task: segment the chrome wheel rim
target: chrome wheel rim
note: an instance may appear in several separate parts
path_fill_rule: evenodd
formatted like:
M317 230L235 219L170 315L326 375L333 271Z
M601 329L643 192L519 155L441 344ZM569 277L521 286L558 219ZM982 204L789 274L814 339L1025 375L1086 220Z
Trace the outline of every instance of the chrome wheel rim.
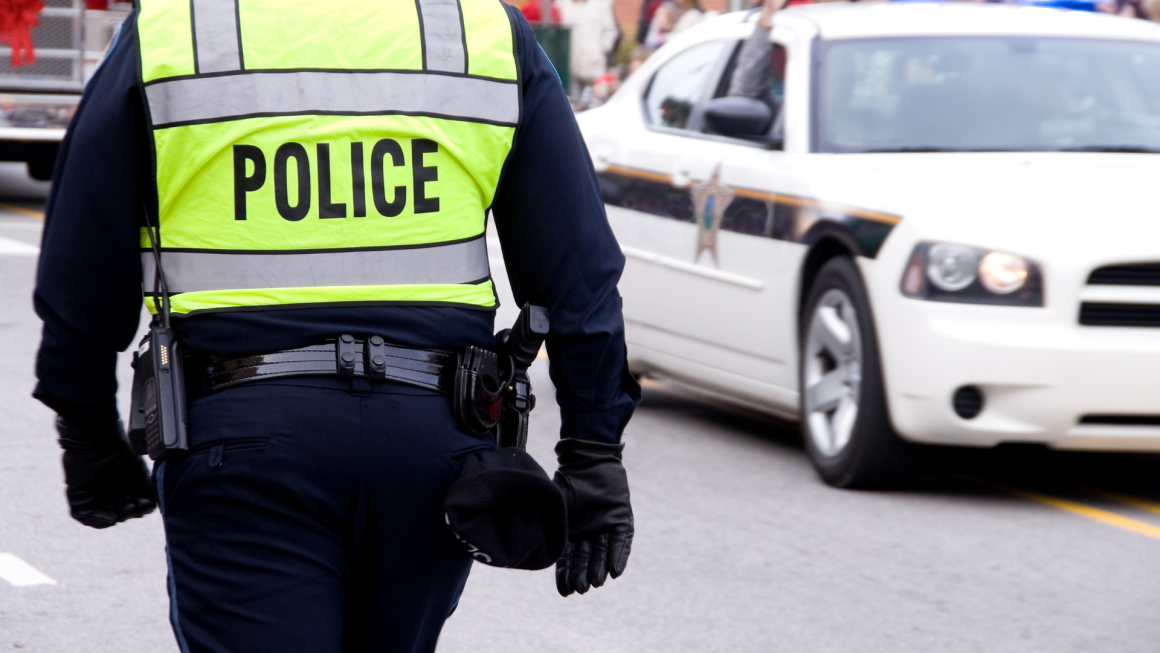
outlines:
M863 354L857 313L849 296L839 289L830 289L821 298L810 317L803 357L804 416L807 421L808 435L817 451L823 456L832 457L840 454L849 443L858 413L858 402L862 371Z

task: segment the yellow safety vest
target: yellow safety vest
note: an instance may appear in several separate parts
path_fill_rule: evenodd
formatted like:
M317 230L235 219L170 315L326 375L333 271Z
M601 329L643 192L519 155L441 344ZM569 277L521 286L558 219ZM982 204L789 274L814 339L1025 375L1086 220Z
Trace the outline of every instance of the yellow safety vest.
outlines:
M484 237L486 218L522 112L511 27L499 0L141 0L138 23L141 57L140 74L154 148L159 242L174 314L303 306L398 303L488 308L496 305ZM143 287L151 294L155 272L148 233L142 230Z

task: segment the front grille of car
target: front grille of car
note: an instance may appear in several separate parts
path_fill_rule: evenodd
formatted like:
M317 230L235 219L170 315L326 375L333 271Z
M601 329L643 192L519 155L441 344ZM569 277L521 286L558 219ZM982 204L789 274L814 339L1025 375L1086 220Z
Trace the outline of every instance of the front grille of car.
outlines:
M1125 415L1113 414L1111 415L1084 415L1079 421L1080 424L1117 425L1140 426L1160 426L1160 415Z
M1087 326L1118 327L1160 327L1160 303L1132 303L1109 301L1087 301L1080 304L1079 324ZM1087 280L1088 286L1147 286L1160 287L1160 262L1146 262L1111 265L1098 268L1090 273Z
M49 0L37 16L37 25L33 27L30 34L35 50L36 62L26 63L16 68L13 64L12 50L9 43L0 43L0 87L13 90L80 91L83 87L83 62L82 41L85 3L78 0Z
M1160 327L1160 305L1089 302L1083 302L1081 306L1079 322L1083 325L1090 326L1156 327Z
M1120 285L1143 286L1160 286L1160 263L1142 263L1134 264L1109 266L1096 269L1090 275L1087 281L1088 285Z

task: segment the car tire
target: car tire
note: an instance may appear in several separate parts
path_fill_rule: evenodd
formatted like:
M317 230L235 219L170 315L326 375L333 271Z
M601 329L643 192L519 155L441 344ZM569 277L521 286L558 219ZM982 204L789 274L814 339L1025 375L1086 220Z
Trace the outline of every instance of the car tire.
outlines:
M836 257L825 263L809 289L799 331L799 380L802 436L809 456L820 477L831 486L854 489L884 489L903 485L917 474L921 464L919 447L901 440L895 433L890 423L872 314L865 289L854 261L846 257Z

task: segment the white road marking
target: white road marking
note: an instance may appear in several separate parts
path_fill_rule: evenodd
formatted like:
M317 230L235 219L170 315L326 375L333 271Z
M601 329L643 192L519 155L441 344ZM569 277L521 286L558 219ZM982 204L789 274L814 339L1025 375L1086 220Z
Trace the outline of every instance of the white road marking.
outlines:
M39 248L16 240L0 237L0 255L35 256L39 255Z
M55 581L12 553L0 553L0 577L15 587L22 587L48 584L55 585Z

